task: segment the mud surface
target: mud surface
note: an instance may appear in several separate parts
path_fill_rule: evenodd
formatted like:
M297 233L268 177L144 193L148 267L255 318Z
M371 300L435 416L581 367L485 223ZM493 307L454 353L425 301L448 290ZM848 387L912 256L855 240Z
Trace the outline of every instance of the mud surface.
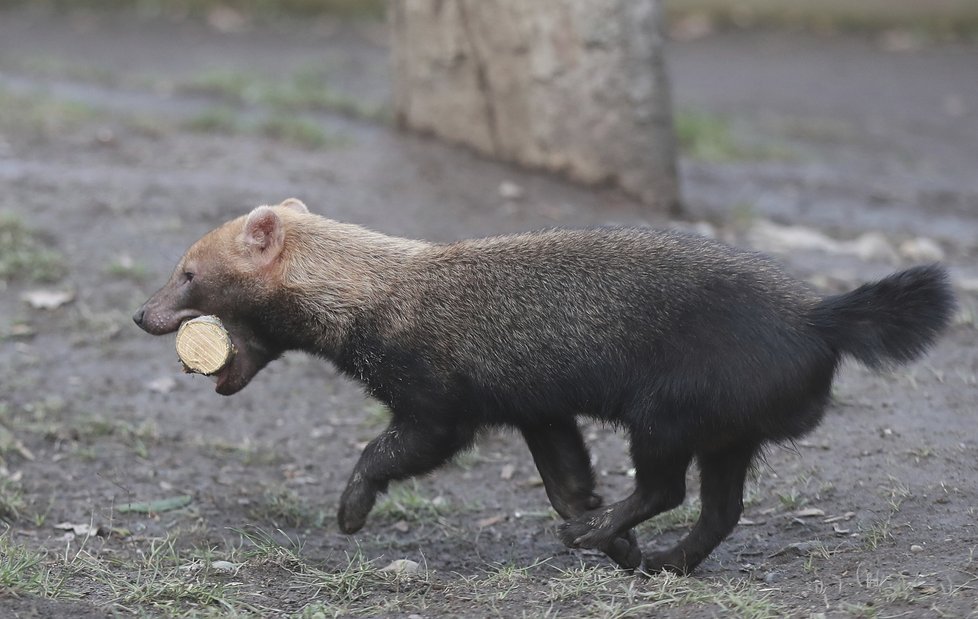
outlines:
M607 563L601 556L563 549L554 533L555 521L525 446L510 433L489 434L461 461L411 485L355 537L340 535L333 519L340 492L363 444L383 427L384 416L359 388L320 360L292 353L263 371L240 395L221 399L207 380L179 374L171 338L151 338L132 325L130 314L163 281L185 248L206 230L257 205L299 196L316 212L390 233L439 240L557 225L627 224L675 225L615 192L585 189L483 160L467 152L391 130L385 123L327 110L301 112L334 140L313 149L252 130L192 131L189 121L227 103L226 95L181 87L206 73L241 73L266 81L317 66L336 90L365 106L384 103L387 58L380 26L319 21L223 35L204 25L89 15L64 16L6 11L0 18L0 211L16 215L66 261L67 275L50 284L13 276L0 290L0 421L17 442L0 445L4 477L21 490L24 503L8 521L8 542L50 552L52 565L80 550L101 560L137 557L152 540L169 539L180 549L210 548L218 559L242 543L240 531L263 530L276 539L300 540L303 559L323 570L338 570L356 553L380 566L403 557L423 564L424 586L405 581L362 593L371 604L410 592L395 608L344 607L343 613L443 615L643 615L658 579L577 595L554 593L553 579ZM751 484L743 523L694 576L713 592L748 585L745 597L768 604L773 614L965 616L976 612L978 488L976 279L978 266L978 46L950 45L890 54L861 39L739 34L672 45L670 55L677 106L728 116L736 139L776 155L683 161L683 183L691 217L732 242L747 243L758 220L810 226L842 241L879 231L892 247L922 235L938 244L960 287L962 312L951 332L923 362L883 375L845 366L823 426L796 445L772 448ZM857 255L798 249L780 255L789 270L832 292L915 262L908 252ZM0 608L16 616L92 616L161 611L149 603L127 602L94 573L81 571L69 579L83 600L0 599ZM279 564L248 565L235 574L257 614L287 615L330 597L328 589L294 588L294 574ZM630 487L625 444L615 429L597 426L587 429L604 497L621 497ZM728 597L661 605L665 617L752 613ZM666 519L639 532L647 549L673 543L689 524ZM120 513L120 505L190 494L188 507L156 514ZM31 309L21 295L39 288L72 292L73 301L54 310ZM531 567L515 585L488 580L464 595L458 584L499 571L499 566ZM107 537L65 539L59 523L91 523L117 531ZM245 119L280 113L246 97L232 106ZM498 189L507 180L523 188L521 200L506 200ZM179 612L208 609L188 601Z

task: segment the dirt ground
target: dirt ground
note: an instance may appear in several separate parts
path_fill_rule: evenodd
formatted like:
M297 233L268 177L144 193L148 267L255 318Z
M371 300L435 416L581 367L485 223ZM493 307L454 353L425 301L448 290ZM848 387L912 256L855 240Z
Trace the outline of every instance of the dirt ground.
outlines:
M387 68L383 25L312 20L260 27L95 14L0 10L0 521L0 615L17 617L184 616L748 616L975 616L978 605L978 423L974 412L978 379L978 44L926 44L894 52L874 39L734 32L671 45L669 59L686 151L681 168L689 221L669 222L614 191L582 188L480 159L469 152L394 131L384 119ZM834 292L916 262L943 257L955 279L962 305L952 330L923 362L879 376L850 365L841 371L824 425L797 444L772 448L751 482L742 524L691 578L638 578L614 571L602 556L564 549L554 534L556 522L525 446L510 433L486 434L471 453L427 478L396 487L355 537L339 534L334 518L340 491L362 447L384 425L385 411L326 363L294 353L271 365L242 394L221 399L206 379L179 374L171 337L151 338L131 324L130 314L162 283L185 248L208 229L255 206L297 195L319 213L394 234L440 240L549 226L618 223L692 227L736 243L774 250L792 273ZM609 427L587 428L603 496L621 497L630 485L624 437ZM697 512L694 474L688 504L639 529L649 549L678 540ZM805 244L788 223L822 240ZM499 187L507 181L521 188L517 199ZM68 294L63 299L30 295L39 290Z

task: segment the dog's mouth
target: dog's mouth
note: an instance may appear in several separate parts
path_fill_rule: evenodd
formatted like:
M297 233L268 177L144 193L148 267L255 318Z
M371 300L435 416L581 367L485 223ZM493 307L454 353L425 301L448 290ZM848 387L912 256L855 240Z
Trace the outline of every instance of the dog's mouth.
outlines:
M234 391L228 389L229 382L232 378L234 361L233 358L226 366L217 372L208 376L214 383L216 392L223 395L229 395L241 389L233 390Z
M209 377L215 382L215 390L218 394L227 396L236 393L245 387L263 367L278 356L262 343L260 339L245 326L233 323L223 323L226 329L236 352L226 366Z

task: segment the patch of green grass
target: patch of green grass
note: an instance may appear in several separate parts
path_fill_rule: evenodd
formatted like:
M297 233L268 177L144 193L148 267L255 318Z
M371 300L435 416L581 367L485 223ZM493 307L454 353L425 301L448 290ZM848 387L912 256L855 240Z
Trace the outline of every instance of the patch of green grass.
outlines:
M701 111L687 109L677 113L674 120L676 133L681 152L690 158L710 162L719 163L748 160L783 160L790 159L794 156L785 146L778 144L747 144L737 139L729 121L726 117Z
M5 477L0 477L0 521L12 522L18 519L23 513L26 503L21 484Z
M883 489L892 514L898 512L902 506L903 502L907 499L913 496L910 487L904 482L892 476L888 476L891 484Z
M235 71L209 71L194 77L178 86L178 90L186 93L206 95L221 98L233 103L244 103L257 101L259 94L258 82L251 74Z
M457 582L460 595L466 595L463 589L467 590L495 602L506 600L511 594L523 591L533 585L532 581L535 571L541 566L547 563L548 559L543 559L528 565L496 564L491 566L481 574L467 577L458 573Z
M418 522L433 521L448 511L449 507L446 501L441 497L430 499L422 495L415 480L393 485L385 496L379 500L373 511L374 517L392 520L403 520L409 522Z
M290 538L286 544L279 542L269 533L261 529L237 531L251 546L242 548L240 555L251 565L274 566L287 572L293 588L314 599L297 613L294 617L313 618L343 616L385 616L395 613L400 614L416 606L423 608L423 597L430 589L429 573L423 569L413 574L384 573L380 565L365 558L359 549L339 559L328 559L325 566L308 562L301 556L301 546ZM377 591L383 591L383 595L377 595Z
M387 113L383 106L371 104L351 96L338 92L330 86L328 73L317 69L305 69L296 72L287 82L267 85L262 100L270 106L287 111L307 110L326 111L340 114L354 118L379 121L386 120Z
M953 322L954 326L964 326L974 328L978 325L978 306L962 295L959 301L959 307L953 318Z
M363 420L362 424L365 429L374 429L387 426L391 419L391 412L389 408L381 402L374 400L370 400L365 407Z
M312 120L283 113L279 113L267 117L256 123L246 123L241 120L237 111L227 107L212 107L194 116L183 123L183 127L189 130L202 133L231 135L248 134L257 134L271 139L312 150L342 147L349 143L347 138L329 133L318 123Z
M708 161L726 161L738 158L740 152L734 141L729 123L726 119L716 115L690 110L684 110L675 116L675 128L681 149L688 157Z
M255 520L264 523L270 523L279 528L322 528L326 516L322 510L313 510L306 506L298 495L291 489L283 488L265 492L257 503L249 509L249 516Z
M869 528L862 532L863 544L867 549L874 551L887 541L893 539L891 519L889 515L887 518L878 520L872 523Z
M121 119L124 125L134 133L154 140L159 139L174 130L176 124L171 121L151 114L137 112L132 115Z
M118 74L108 68L95 64L76 62L63 58L51 56L32 56L8 61L10 67L20 73L26 73L40 77L72 80L98 84L106 86L118 86Z
M27 227L17 215L9 213L0 213L0 282L8 282L17 280L33 283L50 283L57 282L67 274L66 261L60 253L49 248L49 244L42 240L38 234Z
M809 501L797 488L793 487L786 492L778 493L778 499L783 508L790 510L796 510L804 506Z
M106 273L111 276L118 279L126 279L138 283L146 280L149 275L149 271L146 265L135 261L130 257L126 255L121 255L111 262L106 268Z
M44 555L12 542L8 533L0 534L0 598L8 596L33 595L48 598L79 598L79 594L66 589L66 581L71 572L67 570L51 565Z
M347 141L343 138L329 133L323 129L321 125L311 120L285 115L271 117L263 121L259 127L260 133L270 138L308 149L334 148L346 145Z
M0 88L0 129L7 131L20 133L24 132L44 137L59 135L77 128L97 117L99 113L97 109L83 103L59 99L43 93L20 94Z
M301 562L302 568L296 575L297 585L314 593L314 597L322 599L303 609L301 616L315 617L317 613L326 613L331 616L355 613L362 615L381 615L389 613L397 608L378 608L376 598L370 603L366 602L371 590L388 584L389 580L374 563L365 559L362 553L358 550L330 569L321 569ZM357 604L355 611L351 606Z
M779 128L781 133L788 137L808 142L825 143L844 143L851 141L855 128L845 121L834 119L810 118L794 118L783 122Z
M209 565L195 560L177 550L174 539L150 540L149 545L128 556L95 556L83 550L70 559L72 566L100 588L114 606L129 612L150 610L166 616L185 616L218 611L234 616L243 612L256 612L256 608L240 599L237 587L225 577L211 569Z
M269 446L256 443L248 439L246 439L239 443L232 443L224 441L198 441L199 446L203 448L204 453L211 454L223 459L227 456L237 457L241 463L247 465L275 465L283 462L283 455L281 451Z
M79 445L74 448L72 454L79 459L86 462L96 462L101 455L101 450L91 445Z
M748 202L738 202L731 207L729 219L733 228L738 231L744 232L750 230L759 219L759 215L755 204Z
M211 107L193 116L184 122L183 126L189 130L202 133L237 134L243 130L236 111L227 107Z
M132 10L145 17L157 17L166 16L183 19L189 14L195 17L206 16L212 9L228 7L238 11L247 18L259 21L274 20L284 18L306 18L318 16L333 16L346 19L379 20L384 17L387 4L385 0L183 0L179 2L169 2L162 0L141 0L137 2L130 0L46 0L45 6L74 11L81 9L108 11ZM1 0L0 6L24 4L29 0Z
M299 70L285 79L269 79L256 74L237 71L222 71L205 73L177 85L178 90L188 93L199 94L218 98L231 105L263 105L279 112L324 111L364 120L387 121L389 113L382 104L374 104L340 92L331 86L328 72L317 68Z
M638 581L631 575L614 569L583 567L559 571L559 575L549 580L549 602L553 605L582 601L587 606L575 613L582 616L621 617L653 616L662 609L679 608L702 615L741 617L753 619L773 619L790 615L789 610L779 604L772 592L762 590L749 580L723 580L707 581L665 573L653 575L646 581Z
M35 420L22 422L19 426L28 431L40 433L52 440L77 443L74 453L82 460L92 458L97 450L92 449L95 443L110 438L127 447L139 458L145 459L149 458L149 448L160 443L160 435L158 427L154 422L148 420L138 424L119 419L112 419L99 415L84 413L61 420L35 416Z
M296 539L286 536L288 544L284 544L275 539L273 535L261 527L249 527L238 529L231 529L241 537L241 543L236 555L250 564L264 566L269 565L279 567L291 572L301 571L305 561L300 556L302 548L301 542Z
M642 523L638 528L639 534L657 535L670 530L689 528L696 522L700 513L700 503L698 498L692 498L672 510L662 513L651 519Z
M863 0L856 2L845 0L823 0L816 2L805 0L739 0L735 3L724 0L666 0L665 5L669 22L674 23L693 15L707 19L718 28L756 28L802 30L828 34L842 32L875 33L896 29L906 29L929 39L974 38L978 33L978 8L972 0L931 0L925 3L914 0Z
M482 453L482 451L477 443L458 453L451 459L451 465L456 466L464 470L470 470L479 464L490 460Z
M887 610L887 605L896 605L901 606L918 603L926 603L930 611L935 612L937 616L948 616L932 601L940 592L945 596L952 596L971 586L965 585L961 588L938 586L932 581L928 583L928 577L934 575L919 575L912 577L903 574L893 573L887 574L883 572L864 569L860 567L856 570L855 578L858 586L864 589L876 598L874 607L880 610Z
M815 540L815 542L807 549L807 553L805 559L804 568L807 573L812 573L816 571L816 559L829 559L835 553L827 547L824 543L819 540Z
M112 436L119 437L127 441L137 439L154 443L159 441L159 428L153 421L147 420L137 425L125 420L109 418L99 415L89 415L80 416L69 424L68 436L75 440L85 440L89 441Z

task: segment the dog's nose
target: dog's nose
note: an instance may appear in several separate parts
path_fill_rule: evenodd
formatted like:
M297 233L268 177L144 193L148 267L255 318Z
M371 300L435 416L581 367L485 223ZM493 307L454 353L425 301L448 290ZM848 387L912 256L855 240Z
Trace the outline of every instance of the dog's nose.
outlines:
M142 307L140 307L133 316L133 319L136 325L142 326L144 318L145 313L145 309Z

